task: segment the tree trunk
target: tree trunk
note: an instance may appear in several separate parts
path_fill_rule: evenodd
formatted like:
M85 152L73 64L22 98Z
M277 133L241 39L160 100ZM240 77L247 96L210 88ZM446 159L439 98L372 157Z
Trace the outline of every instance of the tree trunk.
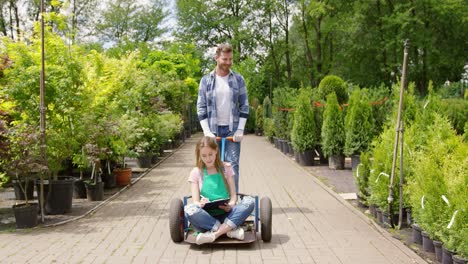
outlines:
M19 41L21 39L20 36L20 22L18 12L18 8L16 4L17 3L13 3L13 9L15 17L16 26L17 40Z
M3 12L0 12L0 32L3 33L4 36L7 36L6 24L5 19L3 15Z
M13 6L12 5L12 1L10 1L9 6L9 15L10 25L10 29L11 39L14 40L15 40L14 36L13 23L12 10Z
M316 21L316 29L315 27L316 33L316 41L317 69L318 75L321 76L322 74L322 65L323 61L322 54L322 44L321 46L322 39L321 24L322 20L322 16L319 16Z
M301 9L301 13L302 25L304 32L304 39L306 51L306 56L308 64L309 71L309 73L310 84L312 88L314 85L313 60L312 53L310 49L309 42L308 30L306 22L306 18L304 2L302 2Z

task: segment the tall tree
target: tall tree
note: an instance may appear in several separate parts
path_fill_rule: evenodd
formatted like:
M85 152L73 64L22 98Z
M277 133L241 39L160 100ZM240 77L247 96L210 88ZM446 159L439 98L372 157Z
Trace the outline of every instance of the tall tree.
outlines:
M107 2L105 9L102 11L101 16L98 20L95 26L96 31L97 35L101 36L104 41L108 41L119 42L130 36L131 30L130 26L134 18L135 14L137 10L137 6L135 2L130 0L117 0Z
M162 23L169 15L167 11L165 11L162 2L159 0L151 0L148 6L141 6L136 14L132 25L133 33L133 39L138 42L146 42L151 41L160 36L168 30L161 27Z
M96 23L95 27L97 32L95 33L105 41L111 41L117 43L127 40L135 42L144 42L151 41L166 31L162 27L162 23L168 14L163 8L162 1L160 0L152 0L147 4L139 4L131 0L119 0L115 1L108 1L105 6L105 10L101 11L101 16Z
M71 16L70 21L70 26L72 43L76 43L77 36L81 36L85 35L88 30L85 28L89 26L89 22L95 13L97 6L98 0L71 0L70 7Z
M258 3L254 1L240 0L212 0L208 1L202 0L176 0L179 26L178 36L183 40L189 42L194 42L204 48L212 47L222 42L230 42L235 50L235 60L237 61L256 51L257 41L253 36L255 36L254 22L257 17L263 15L258 13Z

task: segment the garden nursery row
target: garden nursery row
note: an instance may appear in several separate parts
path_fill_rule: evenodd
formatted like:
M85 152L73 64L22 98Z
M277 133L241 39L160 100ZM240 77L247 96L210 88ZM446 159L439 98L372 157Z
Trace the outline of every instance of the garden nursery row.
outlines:
M465 98L448 98L444 95L450 87L441 88L437 91L431 86L427 97L419 97L414 94L414 84L410 83L404 94L402 122L404 126L402 153L398 148L393 184L393 200L390 207L388 202L390 189L400 88L395 84L392 90L385 87L370 89L362 89L347 84L337 76L326 76L317 89L304 88L300 89L283 88L274 90L272 103L268 97L256 109L256 134L264 133L283 152L293 154L300 165L313 166L320 157L320 162L328 162L329 169L344 169L344 156L351 157L355 182L358 188L358 199L361 204L369 207L372 215L381 222L396 227L402 218L402 225L412 223L414 241L423 245L424 250L436 252L436 258L442 262L442 257L465 264L468 253L468 159L468 110L467 91L463 94ZM403 175L402 196L402 207L400 211L400 175ZM400 160L402 156L403 168L400 173ZM393 216L390 220L389 208Z
M70 197L70 186L79 179L102 190L103 181L108 184L113 181L113 176L126 167L125 158L134 157L150 164L167 146L182 139L198 127L195 106L198 84L202 70L193 44L176 44L163 48L144 49L114 54L97 51L91 48L67 44L58 36L46 31L45 42L47 49L45 107L40 108L40 42L33 38L29 44L5 39L0 48L0 177L3 187L18 182L23 193L27 191L30 178L47 180L46 214L66 214L70 207L62 196ZM343 169L345 156L351 157L361 202L383 214L388 213L410 212L414 223L413 228L422 230L428 239L436 241L448 251L458 255L454 259L468 257L468 144L468 93L462 82L440 87L428 87L429 94L424 96L414 94L414 84L410 83L404 94L402 124L404 128L404 141L401 153L403 170L399 167L392 173L399 93L399 85L366 88L351 84L334 75L328 75L323 78L317 87L271 87L270 94L264 98L249 97L250 111L246 131L263 134L283 149L294 152L297 161L304 165L313 165L316 155L328 160L330 169ZM29 206L27 194L25 205L17 206L19 210L32 207L32 223L27 222L23 227L37 224L37 207ZM390 175L394 175L393 185L394 193L389 207ZM45 131L41 131L40 112L46 115ZM129 184L128 179L115 178L118 185ZM399 190L400 175L404 176L401 196ZM399 208L400 195L405 211Z

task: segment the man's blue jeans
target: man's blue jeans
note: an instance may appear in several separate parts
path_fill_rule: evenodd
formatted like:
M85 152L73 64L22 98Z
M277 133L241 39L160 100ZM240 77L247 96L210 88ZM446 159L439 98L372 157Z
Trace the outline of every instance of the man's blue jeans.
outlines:
M184 210L185 214L189 221L196 230L200 232L211 231L217 231L221 223L225 223L233 229L234 229L243 224L244 222L254 209L255 201L253 197L249 196L244 196L242 200L233 207L231 211L225 214L217 216L212 216L202 208L195 204L190 204L186 206Z
M236 192L238 193L239 189L239 163L241 147L241 143L239 142L234 142L227 140L226 140L224 161L231 163L232 166L235 174L234 176L236 188ZM216 135L219 137L229 137L233 136L234 133L231 131L229 131L229 126L218 126L218 130ZM221 143L219 143L219 147L221 148Z

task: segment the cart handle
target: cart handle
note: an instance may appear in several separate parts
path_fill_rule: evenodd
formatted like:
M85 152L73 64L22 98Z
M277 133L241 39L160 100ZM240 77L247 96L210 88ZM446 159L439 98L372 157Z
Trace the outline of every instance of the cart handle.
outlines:
M232 141L233 143L234 141L234 140L232 136L228 137L216 137L217 142L218 141L221 141L221 148L220 157L222 162L224 162L225 145L225 141L228 140Z
M216 137L216 141L221 141L223 138L230 141L234 141L234 137L230 136L228 137Z

